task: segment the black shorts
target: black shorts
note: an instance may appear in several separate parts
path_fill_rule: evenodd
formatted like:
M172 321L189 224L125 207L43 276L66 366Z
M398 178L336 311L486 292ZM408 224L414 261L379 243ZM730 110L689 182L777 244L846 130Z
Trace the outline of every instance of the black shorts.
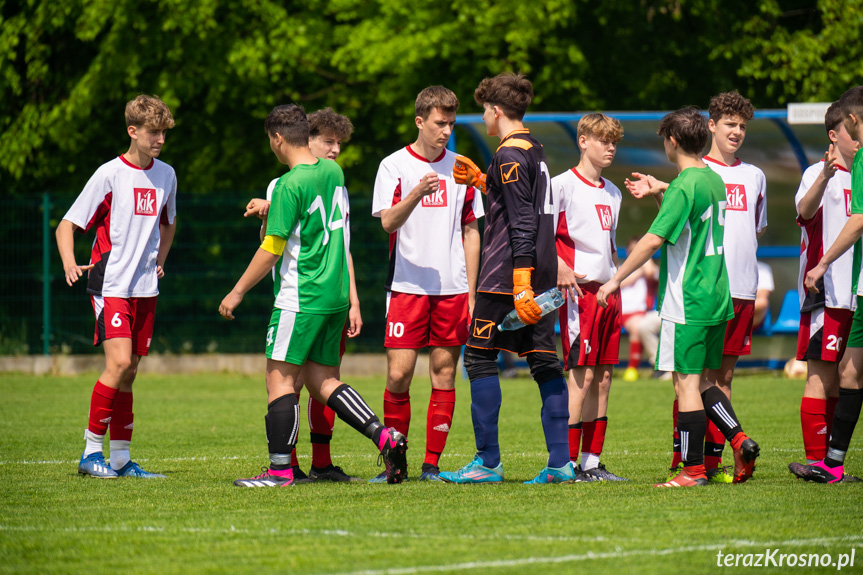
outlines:
M533 352L544 352L557 353L555 334L555 322L558 317L558 313L550 313L541 318L537 324L526 326L518 330L499 332L497 326L507 314L514 310L513 296L506 294L497 294L478 291L467 345L475 348L504 350L523 355Z

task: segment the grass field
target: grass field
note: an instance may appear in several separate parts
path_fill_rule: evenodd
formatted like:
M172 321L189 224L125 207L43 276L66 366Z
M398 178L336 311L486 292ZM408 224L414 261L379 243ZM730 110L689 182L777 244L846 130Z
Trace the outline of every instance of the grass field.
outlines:
M737 377L733 403L747 431L763 448L754 478L744 485L715 485L694 489L654 489L651 484L665 476L670 457L672 385L652 380L614 383L604 461L611 470L632 479L629 483L525 486L546 461L539 419L539 395L532 380L504 380L501 441L507 481L503 485L465 486L411 482L401 485L313 484L284 489L239 489L231 480L256 474L266 462L264 427L265 399L262 378L233 375L141 376L136 386L134 457L147 469L168 474L168 480L96 480L76 475L93 376L39 377L6 374L0 380L0 572L61 573L238 573L268 571L284 573L452 573L470 570L499 573L551 572L650 573L734 573L751 569L717 566L717 553L831 554L833 559L855 550L855 564L842 572L863 572L863 484L821 485L798 482L785 469L790 461L803 459L798 407L802 384L771 375ZM355 475L371 477L379 472L372 443L338 421L332 447L336 463ZM470 460L474 451L467 381L459 387L456 417L441 468L456 469ZM414 381L411 447L408 453L411 474L418 475L423 452L428 378ZM383 390L379 378L350 381L378 410ZM860 431L849 453L848 470L863 473ZM300 464L307 469L311 458L305 418L301 429ZM758 572L833 572L837 569L775 567Z

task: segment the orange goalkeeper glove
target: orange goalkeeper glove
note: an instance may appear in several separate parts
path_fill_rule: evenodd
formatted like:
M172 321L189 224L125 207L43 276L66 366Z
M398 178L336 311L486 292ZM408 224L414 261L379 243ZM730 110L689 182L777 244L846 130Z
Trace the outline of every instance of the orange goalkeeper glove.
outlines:
M487 194L486 185L486 175L482 173L474 162L465 156L457 155L453 170L453 176L456 183L469 185L477 189L483 194Z
M534 268L517 268L513 270L513 294L515 309L521 321L527 325L532 325L537 323L541 317L541 311L534 299L534 293L531 286L531 273Z

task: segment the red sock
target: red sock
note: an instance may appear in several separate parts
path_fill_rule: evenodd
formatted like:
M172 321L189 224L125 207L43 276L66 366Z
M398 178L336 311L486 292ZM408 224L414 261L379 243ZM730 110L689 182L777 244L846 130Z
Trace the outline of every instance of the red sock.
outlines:
M581 422L569 425L568 431L569 443L570 460L578 465L579 459L579 452L580 454L579 445L580 445L583 427Z
M585 422L583 425L584 428L582 446L582 452L591 453L597 455L601 454L603 447L608 423L607 418L600 418L591 422Z
M88 430L97 435L105 435L112 417L113 411L113 404L118 392L118 390L106 386L97 380L92 393L88 422Z
M826 422L827 430L825 446L829 447L829 441L832 434L833 419L834 417L836 407L838 403L839 399L838 397L828 397L826 405Z
M800 415L804 447L807 460L814 461L822 460L826 455L829 439L827 418L828 400L807 397L803 397L800 406Z
M455 389L436 389L432 388L427 415L427 429L426 452L424 463L437 466L441 454L445 447L449 431L452 424L455 400Z
M639 364L640 364L643 347L641 341L630 341L629 362L627 367L634 368L638 368Z
M705 465L697 465L684 467L683 471L693 479L702 478L706 478L706 470Z
M335 413L332 409L312 398L309 398L308 409L310 432L310 437L312 448L312 466L318 469L323 469L332 465L330 446L330 441L332 436L335 419Z
M682 461L680 442L680 438L678 428L678 400L675 398L673 405L673 456L671 468L676 468Z
M704 460L705 467L709 470L717 468L721 466L722 456L722 452L724 448L725 440L725 436L711 420L707 417L707 426L705 435Z
M742 432L738 432L730 442L729 442L733 450L739 449L742 444L748 437Z
M118 391L113 403L113 412L110 423L110 437L111 441L118 440L131 441L133 429L133 393Z
M384 425L388 428L392 427L407 437L410 424L411 415L410 396L409 392L401 393L395 393L385 390L384 395Z

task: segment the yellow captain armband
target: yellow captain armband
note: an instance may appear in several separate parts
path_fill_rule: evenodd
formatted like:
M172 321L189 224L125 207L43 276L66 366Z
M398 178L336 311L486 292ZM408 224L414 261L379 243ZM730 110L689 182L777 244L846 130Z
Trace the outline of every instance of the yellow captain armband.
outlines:
M277 256L282 256L285 248L286 240L278 236L266 235L260 247L260 248Z

